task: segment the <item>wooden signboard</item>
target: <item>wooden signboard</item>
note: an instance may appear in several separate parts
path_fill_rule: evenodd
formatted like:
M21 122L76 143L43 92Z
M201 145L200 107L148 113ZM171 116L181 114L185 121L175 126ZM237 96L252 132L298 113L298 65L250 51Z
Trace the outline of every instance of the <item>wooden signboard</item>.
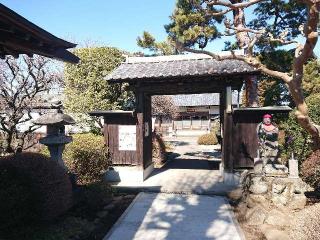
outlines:
M119 136L119 151L136 151L136 126L134 125L119 125Z

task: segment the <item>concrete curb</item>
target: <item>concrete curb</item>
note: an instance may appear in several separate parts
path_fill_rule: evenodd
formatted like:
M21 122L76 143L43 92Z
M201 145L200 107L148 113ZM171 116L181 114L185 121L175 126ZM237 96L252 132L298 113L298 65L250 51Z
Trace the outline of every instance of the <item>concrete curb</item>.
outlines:
M230 214L231 218L231 220L235 226L237 231L239 235L242 240L246 240L245 234L244 233L237 219L236 218L232 207L227 199L228 198L224 198L224 200L226 203L228 207L228 210Z
M115 230L120 224L127 215L132 208L134 204L139 200L137 199L140 199L143 194L143 192L140 192L133 200L131 203L124 212L118 219L116 222L111 228L108 232L104 237L103 240L108 240L108 239L112 234Z

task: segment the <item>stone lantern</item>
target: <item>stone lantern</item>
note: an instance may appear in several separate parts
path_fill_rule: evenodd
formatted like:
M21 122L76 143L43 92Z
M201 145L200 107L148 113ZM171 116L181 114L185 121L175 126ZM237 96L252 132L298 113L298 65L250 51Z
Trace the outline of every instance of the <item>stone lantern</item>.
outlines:
M65 136L65 125L75 124L75 120L69 115L63 113L61 109L62 105L60 101L51 107L57 109L55 113L49 113L42 115L37 119L33 121L34 124L47 126L47 135L39 140L40 143L46 145L49 150L51 159L58 162L59 165L66 169L62 158L62 154L65 146L65 144L72 142L72 136Z

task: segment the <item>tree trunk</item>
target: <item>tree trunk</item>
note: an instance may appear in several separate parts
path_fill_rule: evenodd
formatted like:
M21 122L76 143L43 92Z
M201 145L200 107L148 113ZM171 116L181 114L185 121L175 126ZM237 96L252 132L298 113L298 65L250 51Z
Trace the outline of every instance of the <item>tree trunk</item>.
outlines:
M296 117L299 124L311 135L313 142L313 149L320 149L320 140L319 131L320 127L314 123L312 121L308 113L308 108L305 102L304 97L302 92L302 88L298 88L296 80L293 80L288 83L289 89L290 92L296 105L297 110L295 112Z
M308 113L308 108L305 101L303 93L302 85L303 75L303 66L307 61L313 54L313 50L316 45L318 38L318 31L319 15L320 3L311 1L310 2L306 2L308 6L308 18L306 26L304 28L304 33L306 37L306 41L303 47L298 47L296 50L296 54L295 58L293 62L293 66L292 79L288 82L289 90L294 101L297 109L295 113L298 123L311 135L313 142L313 149L320 149L320 137L319 133L320 127L313 122Z
M8 153L14 153L15 151L14 152L13 142L14 138L13 137L13 133L11 132L9 133L8 134L6 138L5 137L6 145L5 152Z
M249 76L245 79L245 83L246 99L245 106L250 107L257 107L259 106L258 89L258 83L257 76Z
M248 76L245 80L245 91L246 97L245 106L250 107L257 107L259 106L258 93L258 88L257 77L255 76ZM233 10L233 15L234 27L239 29L247 27L246 26L244 9L240 8L239 9ZM250 43L250 38L248 32L243 31L241 32L237 32L236 37L239 47L245 51L247 50ZM239 1L235 0L230 2L235 3L243 2L241 0Z

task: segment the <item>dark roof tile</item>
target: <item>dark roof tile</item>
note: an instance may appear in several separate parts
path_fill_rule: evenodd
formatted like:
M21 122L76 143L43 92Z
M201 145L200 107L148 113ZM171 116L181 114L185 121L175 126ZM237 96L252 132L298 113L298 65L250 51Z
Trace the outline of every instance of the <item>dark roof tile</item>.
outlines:
M202 59L195 59L181 60L177 59L170 61L171 60L163 61L159 61L123 63L116 69L110 74L106 78L107 80L114 81L120 81L140 79L155 78L181 77L186 76L207 76L224 75L251 74L258 73L259 71L246 63L242 61L233 59L227 60L218 61L211 58L206 58ZM166 59L170 59L169 57Z

